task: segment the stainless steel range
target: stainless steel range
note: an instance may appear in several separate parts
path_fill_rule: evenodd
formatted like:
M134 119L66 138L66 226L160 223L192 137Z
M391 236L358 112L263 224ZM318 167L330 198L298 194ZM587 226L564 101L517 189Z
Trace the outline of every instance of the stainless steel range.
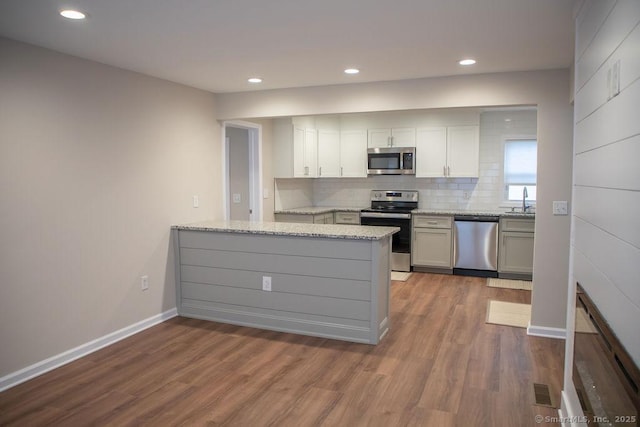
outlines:
M361 224L375 226L391 226L400 227L400 232L393 235L392 240L392 252L391 269L395 271L405 271L407 272L411 270L411 210L418 208L418 192L405 190L371 190L371 208L361 210Z

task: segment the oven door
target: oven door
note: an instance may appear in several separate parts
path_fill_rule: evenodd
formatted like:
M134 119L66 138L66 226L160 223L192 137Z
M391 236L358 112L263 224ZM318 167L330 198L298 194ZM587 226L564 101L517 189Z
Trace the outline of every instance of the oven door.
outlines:
M400 227L400 231L392 236L392 270L397 271L410 271L411 235L411 214L405 213L387 213L369 212L363 211L361 214L361 224L367 226L371 226Z

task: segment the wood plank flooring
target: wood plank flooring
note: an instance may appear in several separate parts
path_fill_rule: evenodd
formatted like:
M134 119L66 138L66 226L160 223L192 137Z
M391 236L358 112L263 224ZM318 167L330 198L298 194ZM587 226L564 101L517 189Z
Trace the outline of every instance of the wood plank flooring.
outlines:
M267 331L177 317L0 394L0 426L176 426L504 426L536 426L535 415L557 417L557 410L534 405L532 382L549 384L555 405L559 404L565 341L526 336L526 329L484 324L488 299L530 303L530 291L486 287L486 279L432 274L416 273L406 282L392 282L391 330L379 346L374 346Z

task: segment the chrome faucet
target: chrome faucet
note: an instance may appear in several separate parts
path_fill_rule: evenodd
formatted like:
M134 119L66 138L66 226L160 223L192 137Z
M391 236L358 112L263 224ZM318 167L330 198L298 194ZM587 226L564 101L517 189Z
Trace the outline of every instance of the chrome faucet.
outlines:
M522 212L525 213L526 213L527 208L529 208L529 206L527 206L525 201L528 196L528 193L526 185L523 189L522 206Z

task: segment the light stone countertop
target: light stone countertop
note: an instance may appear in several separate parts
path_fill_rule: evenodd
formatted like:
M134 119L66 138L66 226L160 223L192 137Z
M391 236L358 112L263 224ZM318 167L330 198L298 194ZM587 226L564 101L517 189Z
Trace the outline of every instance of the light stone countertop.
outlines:
M270 222L226 221L205 221L195 223L172 226L172 229L196 231L217 232L287 236L302 237L312 237L338 239L367 240L380 240L401 231L399 227L390 227L347 225Z
M278 210L274 211L274 214L301 214L312 215L321 214L340 211L341 212L359 212L366 207L303 207L301 208L295 208Z
M478 211L468 210L470 211L462 210L445 210L423 209L414 209L411 214L434 215L450 216L457 215L479 216L486 215L504 217L535 218L535 213L525 213L516 211L514 212L503 210L494 210Z

